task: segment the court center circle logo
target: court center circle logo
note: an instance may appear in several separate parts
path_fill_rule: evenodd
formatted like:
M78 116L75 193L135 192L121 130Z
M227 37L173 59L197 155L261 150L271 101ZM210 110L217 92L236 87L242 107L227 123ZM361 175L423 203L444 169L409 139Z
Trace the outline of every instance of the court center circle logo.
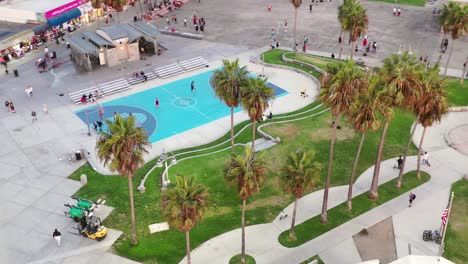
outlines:
M195 98L189 97L179 97L174 100L173 100L172 104L176 107L181 108L185 108L189 107L194 106L197 104L197 100Z

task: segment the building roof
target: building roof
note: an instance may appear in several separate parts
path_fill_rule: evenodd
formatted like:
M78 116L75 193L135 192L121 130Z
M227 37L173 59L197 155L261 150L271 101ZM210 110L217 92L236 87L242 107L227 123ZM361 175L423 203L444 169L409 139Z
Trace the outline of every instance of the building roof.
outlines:
M113 46L113 44L100 36L94 32L85 31L81 33L88 39L90 40L99 46Z
M113 40L128 37L128 41L129 43L134 42L134 41L142 36L142 34L134 28L130 26L127 24L116 24L106 27L100 28L97 30L101 30L105 33Z
M67 41L69 42L71 46L83 52L84 53L93 55L97 55L97 48L85 39L84 40L83 35L79 34L74 34L66 37Z
M18 23L4 22L0 21L0 41L16 35L23 32L33 28L36 25L28 24L22 24Z
M154 38L156 38L156 36L160 34L160 31L153 25L142 21L138 21L129 25L131 26L144 34Z
M60 6L68 3L72 1L70 0L49 0L45 1L31 0L10 0L8 1L0 2L0 7L2 7L17 10L23 10L35 12L39 13L43 13L50 10Z

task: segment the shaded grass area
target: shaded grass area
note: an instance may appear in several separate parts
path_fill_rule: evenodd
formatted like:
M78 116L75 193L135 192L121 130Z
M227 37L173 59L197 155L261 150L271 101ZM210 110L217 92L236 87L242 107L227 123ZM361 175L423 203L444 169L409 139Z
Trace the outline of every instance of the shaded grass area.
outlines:
M468 243L468 180L461 180L451 185L454 193L454 197L445 239L445 246L444 257L445 257L455 263L466 263L468 260L468 250L466 250L466 246Z
M372 1L377 1L382 2L389 3L393 5L406 5L421 6L425 6L426 0L369 0ZM390 5L389 8L389 12L390 16L392 11ZM402 12L402 16L406 15L403 10Z
M468 80L464 80L464 84L460 86L460 80L455 78L448 78L447 81L447 94L450 107L451 106L468 106Z
M234 256L230 259L229 264L240 264L241 262L241 254L239 254ZM255 259L251 256L246 254L246 264L254 264L256 263Z
M379 200L373 201L368 199L367 192L353 198L353 210L350 212L346 210L346 202L328 210L328 224L320 224L320 214L296 226L295 233L296 240L292 241L289 238L289 229L281 233L278 239L283 246L291 248L299 246L319 236L344 223L380 205L416 187L428 181L430 178L429 174L422 172L421 175L421 180L416 179L416 171L413 171L406 173L403 182L403 187L400 189L394 188L397 180L395 179L384 184L379 187Z
M297 60L312 64L318 67L323 70L326 70L327 67L326 67L328 63L339 62L339 60L335 59L327 58L320 56L313 55L309 54L299 53L295 56L293 52L289 53L288 52L285 56L288 58Z

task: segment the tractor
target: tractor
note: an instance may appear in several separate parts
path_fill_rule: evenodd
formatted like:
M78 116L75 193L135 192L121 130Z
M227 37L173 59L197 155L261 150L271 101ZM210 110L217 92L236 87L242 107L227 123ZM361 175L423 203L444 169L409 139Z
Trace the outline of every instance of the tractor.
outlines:
M82 217L77 227L79 234L80 234L84 237L90 238L99 241L103 240L107 235L107 228L102 225L101 220L100 218L95 216L91 213L86 217Z

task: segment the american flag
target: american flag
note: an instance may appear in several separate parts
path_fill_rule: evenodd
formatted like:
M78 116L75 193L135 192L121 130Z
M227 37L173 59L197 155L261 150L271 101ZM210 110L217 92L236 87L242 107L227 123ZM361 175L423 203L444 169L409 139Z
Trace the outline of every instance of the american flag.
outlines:
M448 213L449 211L447 207L443 212L441 219L444 226L445 226L447 222Z

